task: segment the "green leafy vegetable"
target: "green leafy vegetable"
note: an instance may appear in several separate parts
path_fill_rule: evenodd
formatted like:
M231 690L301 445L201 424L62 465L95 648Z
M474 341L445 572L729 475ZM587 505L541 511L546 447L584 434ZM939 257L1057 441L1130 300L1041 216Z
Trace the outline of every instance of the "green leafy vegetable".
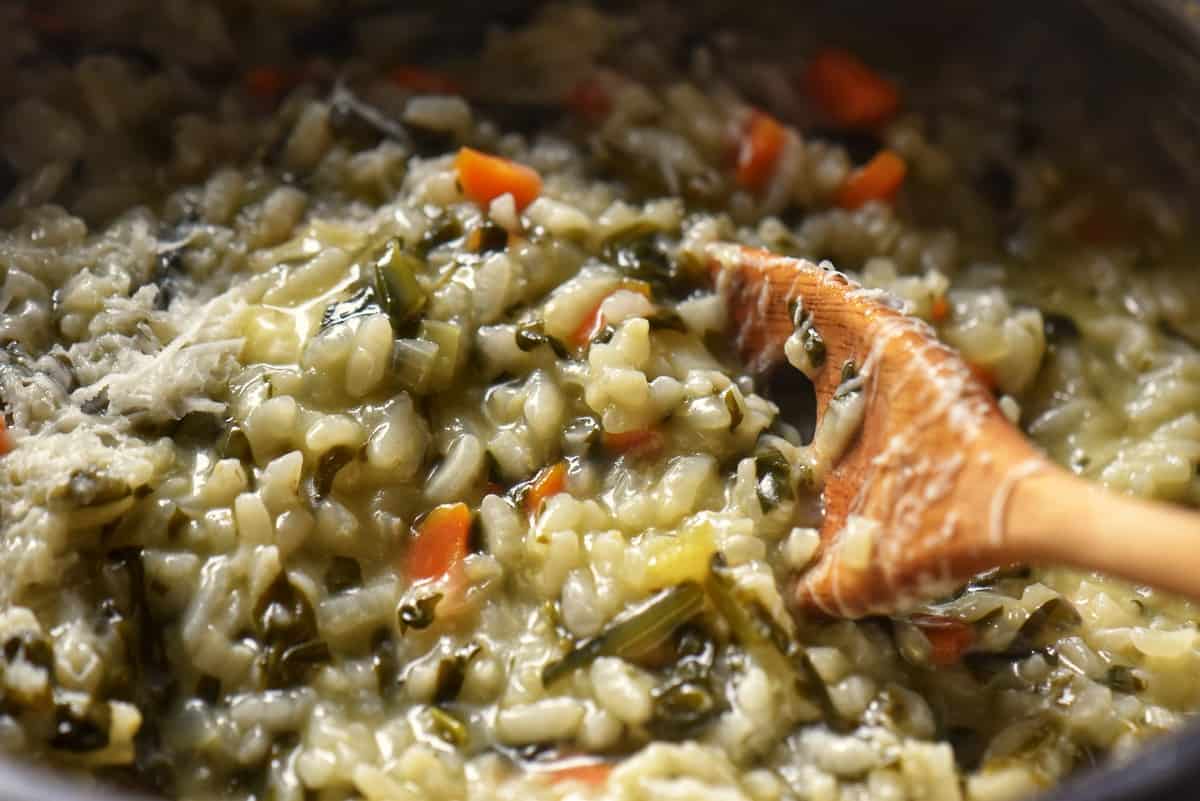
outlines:
M417 319L427 302L427 294L418 281L416 276L423 268L422 262L404 250L402 240L394 239L387 243L373 259L371 269L375 292L383 309L388 313L392 321L394 331L399 334L407 329L409 325Z
M543 685L547 687L573 671L587 666L601 656L617 656L628 659L634 659L666 641L677 627L694 617L703 608L704 592L696 582L689 581L660 592L643 604L612 623L600 634L576 647L562 658L545 666L542 673Z
M369 285L364 285L355 291L349 298L329 305L323 313L319 330L324 331L334 326L359 317L369 316L383 311L377 298L374 288Z
M440 593L434 593L410 603L401 605L398 610L398 617L402 634L409 629L423 630L432 625L436 618L436 608L444 596Z
M337 446L322 455L315 470L313 480L313 494L316 500L324 499L331 492L337 473L354 459L355 450L347 446Z
M791 482L790 466L786 458L777 449L768 447L760 450L755 457L756 474L758 478L757 495L764 514L768 514L782 503L794 499L794 494Z

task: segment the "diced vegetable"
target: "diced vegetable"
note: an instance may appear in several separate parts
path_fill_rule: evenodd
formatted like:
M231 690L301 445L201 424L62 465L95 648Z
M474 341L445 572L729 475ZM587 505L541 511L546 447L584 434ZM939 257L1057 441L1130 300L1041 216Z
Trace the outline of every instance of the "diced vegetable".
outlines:
M1082 619L1078 611L1066 599L1055 597L1048 600L1032 612L1020 628L1013 641L1009 646L1009 650L1030 650L1048 647L1080 625Z
M447 389L452 383L459 367L462 350L462 332L459 326L448 322L426 319L421 322L419 333L421 339L435 343L437 347L437 353L429 379L428 388L432 393Z
M8 431L5 423L3 417L0 417L0 457L11 451L13 447L12 438Z
M645 588L658 588L675 585L687 580L703 581L708 572L711 559L717 549L711 525L703 521L686 527L674 538L658 540L648 547L648 562L645 572Z
M550 497L564 491L566 487L567 465L566 461L561 461L540 471L530 484L522 499L525 511L531 516L536 515L545 501Z
M505 194L511 194L518 211L522 210L540 195L542 184L540 175L532 168L503 158L486 154L468 147L460 149L455 161L458 179L466 195L485 208L495 199Z
M764 514L769 514L782 503L794 499L794 493L791 480L791 468L786 458L776 448L762 448L755 456L756 475L758 480L757 489L758 500Z
M448 711L435 706L429 708L431 728L435 736L457 749L466 746L469 740L469 731L466 723Z
M399 334L417 318L426 305L428 297L415 276L424 268L422 262L404 250L402 240L392 239L378 252L371 266L371 275L373 279L375 292L382 306L390 316L394 332Z
M623 290L636 292L643 295L649 300L653 300L653 292L650 284L645 281L637 279L623 279L619 285L599 300L588 314L584 316L576 330L570 337L572 344L581 348L585 346L602 331L605 325L604 316L602 310L603 303L614 293Z
M949 318L951 309L949 302L944 295L934 299L931 308L931 319L935 322L942 322Z
M422 339L405 339L397 339L393 345L392 362L392 369L400 383L404 388L416 395L423 395L429 391L431 380L436 368L439 349L437 343Z
M787 134L786 129L778 121L768 114L755 109L748 120L739 142L737 155L736 176L737 183L744 188L754 191L762 189L768 182L785 147Z
M926 614L915 614L910 617L911 622L919 628L931 644L930 661L936 666L950 666L958 663L967 649L973 645L976 639L975 629L971 624L955 618Z
M613 766L610 762L599 761L568 765L541 773L555 783L574 781L597 787L605 784L612 772Z
M507 247L508 239L508 231L493 221L487 221L473 228L467 237L467 249L474 253L483 253L501 251Z
M442 593L433 593L410 603L402 604L399 608L397 614L401 633L405 633L408 629L423 630L429 627L435 620L437 607L444 597Z
M617 656L627 659L634 659L666 641L678 626L688 621L700 611L704 602L704 592L696 582L689 581L672 588L663 590L639 608L611 623L602 633L578 646L562 658L545 666L542 672L543 686L548 687L571 672L589 665L596 659L603 656Z
M405 559L405 575L413 582L439 579L467 555L472 514L463 502L437 506L416 524L409 541Z
M661 432L655 429L641 429L618 433L603 432L601 439L604 448L613 453L643 457L649 457L661 451L665 443L665 437Z
M994 391L997 386L997 381L994 372L987 366L972 362L968 362L967 365L972 374L989 389Z
M332 489L337 473L354 459L355 449L348 446L339 446L331 449L321 457L314 473L313 484L313 494L316 500L320 500L326 497Z
M840 188L836 197L836 202L839 207L854 210L872 201L890 202L899 190L907 172L907 165L900 156L889 150L882 150L866 164L851 173Z
M244 84L248 93L258 99L266 101L275 101L296 82L294 78L281 68L273 66L260 66L249 70L244 77Z
M721 554L717 553L712 557L709 574L704 585L707 596L729 626L733 638L772 675L791 675L795 680L797 688L817 703L828 725L838 729L844 728L846 723L837 711L826 687L801 644L781 629L758 601L748 601L739 595L729 568Z
M804 79L807 92L834 124L849 128L872 128L886 123L895 115L900 103L898 91L892 83L878 74L854 55L843 50L831 48L818 52L809 64Z
M560 359L568 359L568 352L564 344L556 338L545 334L543 321L539 320L518 327L515 333L515 341L518 348L524 352L530 352L543 345L548 345Z
M441 72L413 65L400 65L389 71L388 76L392 83L404 89L419 93L455 95L464 93L460 83L453 78Z

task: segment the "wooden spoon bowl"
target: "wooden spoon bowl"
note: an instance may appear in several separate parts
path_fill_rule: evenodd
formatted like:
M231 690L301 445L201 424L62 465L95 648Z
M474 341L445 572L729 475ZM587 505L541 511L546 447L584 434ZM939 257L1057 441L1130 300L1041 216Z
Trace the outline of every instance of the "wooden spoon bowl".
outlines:
M795 583L795 600L800 607L846 618L891 612L946 594L983 569L1015 563L1061 563L1101 570L1200 599L1200 514L1110 493L1054 465L1003 415L993 395L954 350L938 340L931 326L896 309L885 293L864 288L832 269L742 246L722 243L708 246L708 261L735 320L738 349L753 370L766 371L783 361L785 343L795 328L792 311L798 298L825 343L825 360L813 376L819 417L824 414L841 381L843 365L853 361L863 379L865 414L856 438L826 477L822 492L824 515L818 559ZM847 551L852 530L858 537L869 536L869 559L849 558Z

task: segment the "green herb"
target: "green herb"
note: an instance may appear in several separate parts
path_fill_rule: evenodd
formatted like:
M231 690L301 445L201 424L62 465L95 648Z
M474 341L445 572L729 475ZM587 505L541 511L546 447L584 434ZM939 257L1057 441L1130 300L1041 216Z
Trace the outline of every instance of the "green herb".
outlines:
M76 470L71 473L66 484L59 487L52 495L52 499L68 508L84 508L100 506L125 498L132 494L132 490L127 482L112 478L105 474L90 470Z
M405 633L408 629L423 630L429 627L435 620L436 607L444 597L441 593L434 593L410 603L401 605L398 610L398 616L401 632Z
M357 560L351 557L341 556L334 556L325 572L324 580L327 591L331 594L336 594L362 585L362 573L361 568Z
M445 390L452 384L459 367L463 337L461 328L457 324L429 319L421 321L419 333L420 339L435 343L438 349L429 378L429 389L434 392Z
M477 237L477 245L473 248L476 252L483 253L503 251L507 247L508 241L508 230L489 219L477 229L477 233L472 238Z
M439 347L437 343L421 339L404 338L396 340L393 346L392 369L400 383L405 389L416 395L423 395L428 392L437 364Z
M684 680L653 690L653 715L646 727L656 739L679 741L692 737L698 728L704 725L722 711L723 706L716 698L710 687L701 683Z
M324 331L334 326L356 318L377 314L383 311L377 298L374 288L369 285L364 285L355 291L349 298L329 305L323 313L319 330Z
M318 500L324 499L331 491L338 472L353 460L356 451L348 446L337 446L322 455L315 470L313 480L313 495Z
M469 738L469 731L465 722L446 710L435 706L429 708L432 734L455 748L461 748L467 745Z
M315 613L306 596L292 584L285 572L281 572L255 604L253 613L257 634L265 649L260 661L268 689L278 689L301 685L307 681L314 667L330 659L328 647L318 640Z
M461 690L465 678L466 670L470 663L482 650L478 644L473 643L439 662L434 684L433 700L435 704L442 704L455 700Z
M680 332L685 332L688 330L685 322L681 316L673 310L667 309L662 309L649 316L647 320L650 330L668 330Z
M724 404L730 415L731 422L728 430L733 431L740 425L744 418L744 414L735 389L734 387L730 386L721 393Z
M783 454L774 448L763 448L755 455L755 467L758 480L756 493L764 514L768 514L784 502L795 498L791 483L790 466Z
M809 326L802 331L801 345L810 365L815 369L822 367L827 359L827 349L822 337L815 327Z
M103 749L109 745L109 730L111 722L111 709L107 703L93 701L80 715L68 704L56 704L54 730L49 743L55 749L77 753L84 753Z
M457 218L438 209L438 214L431 220L431 224L422 237L416 248L417 255L424 258L430 251L463 235L463 229Z
M1106 672L1102 683L1116 691L1130 694L1143 691L1147 686L1145 680L1133 672L1131 667L1124 665L1111 665Z
M559 340L544 333L544 324L541 319L518 327L515 334L515 340L518 348L524 352L530 352L543 345L549 345L556 355L562 359L568 358L569 354L564 344Z
M1008 650L1032 650L1050 646L1079 626L1082 620L1077 610L1063 598L1057 597L1048 600L1032 613L1021 626Z
M666 641L677 627L694 617L703 606L704 593L696 582L689 581L660 592L643 604L627 613L612 623L600 634L582 643L560 659L545 666L542 672L543 686L548 687L571 672L587 666L601 656L617 656L628 659L634 659Z
M395 644L390 631L386 628L380 628L372 635L371 648L372 661L380 693L385 699L397 685L398 667L395 650Z
M379 299L380 305L391 317L394 332L398 334L406 330L410 323L415 321L427 303L427 294L417 280L417 275L423 268L422 262L402 249L404 244L398 238L389 241L373 259L371 267L375 293Z
M728 624L734 640L755 657L771 675L790 675L798 692L816 700L828 725L837 728L844 728L846 723L837 711L825 685L802 646L785 633L757 601L748 603L738 595L731 571L721 554L717 553L713 557L705 589L714 606Z
M228 428L217 447L217 455L221 458L230 458L245 462L252 460L252 450L248 438L241 427L235 424Z
M608 344L612 340L617 330L611 325L606 324L590 341L589 345Z

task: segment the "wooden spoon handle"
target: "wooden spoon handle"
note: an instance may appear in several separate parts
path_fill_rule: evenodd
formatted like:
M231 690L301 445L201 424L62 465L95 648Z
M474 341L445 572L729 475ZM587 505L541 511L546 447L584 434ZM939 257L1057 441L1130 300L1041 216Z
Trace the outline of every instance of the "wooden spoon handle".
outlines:
M1012 560L1046 564L1056 563L1097 570L1200 600L1200 513L1169 505L1119 495L1053 466L1017 481L1009 498L1006 513L1005 548L1011 551Z

